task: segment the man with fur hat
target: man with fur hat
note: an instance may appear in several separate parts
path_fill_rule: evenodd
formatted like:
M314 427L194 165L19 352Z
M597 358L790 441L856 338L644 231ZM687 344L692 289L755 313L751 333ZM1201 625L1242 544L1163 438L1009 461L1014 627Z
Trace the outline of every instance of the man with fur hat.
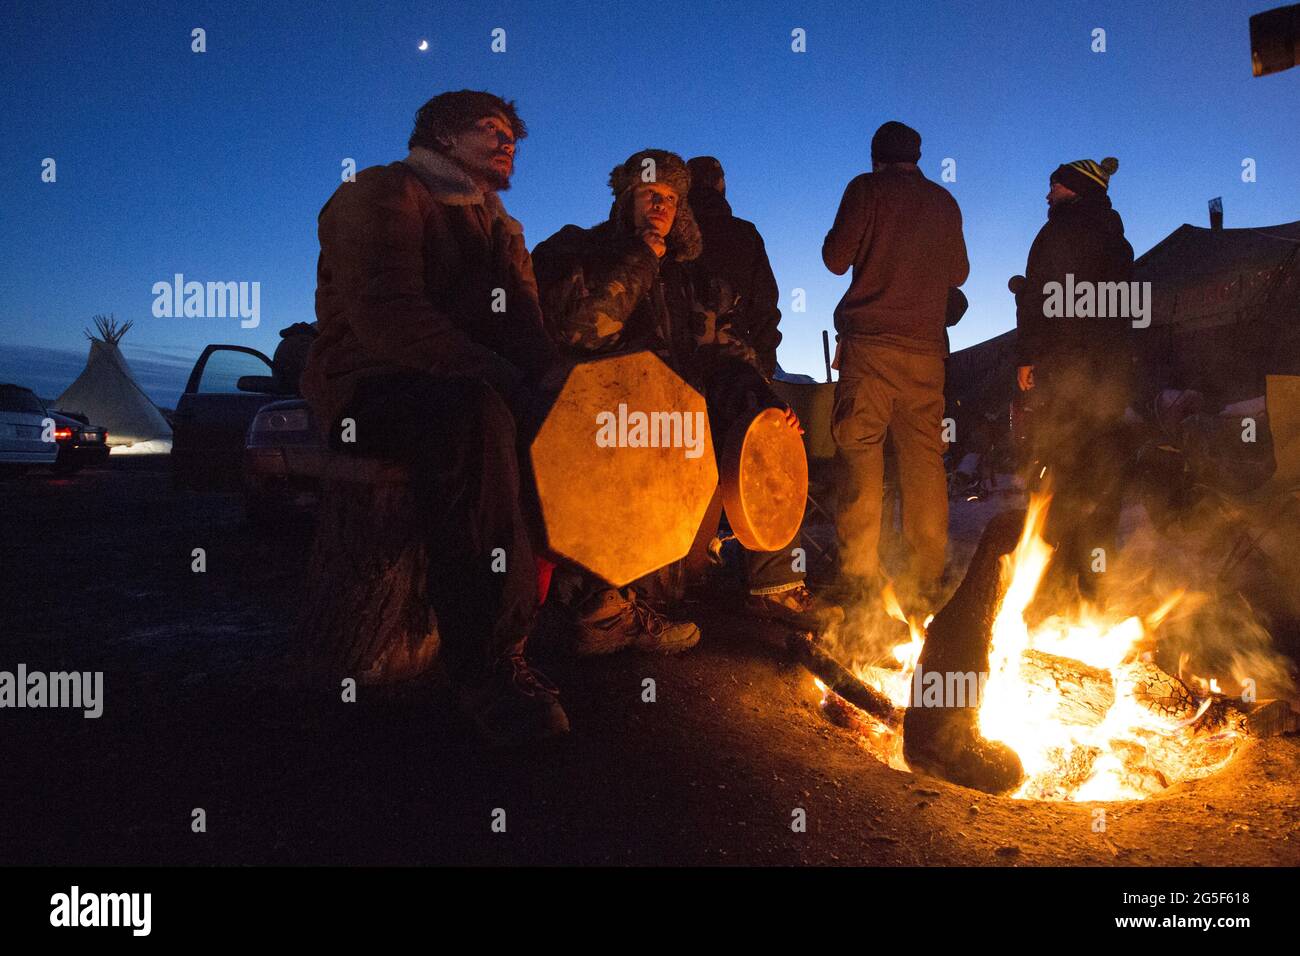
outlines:
M581 355L651 350L706 397L713 432L718 435L735 421L769 407L787 408L771 391L758 367L755 351L729 325L736 298L723 280L705 275L697 266L703 243L689 205L690 172L678 154L650 148L634 154L612 170L609 181L614 197L608 220L588 229L570 224L536 247L534 255L546 325L556 342ZM629 646L668 651L690 647L699 639L698 627L688 622L668 622L643 603L632 588L623 593L588 578L572 595L579 652L600 653ZM836 610L823 607L808 590L787 549L771 554L748 556L750 609L801 627L820 628ZM790 427L799 428L797 418L787 409Z
M1061 165L1049 176L1048 218L1030 248L1023 282L1017 284L1017 385L1034 406L1033 478L1046 466L1044 477L1053 493L1046 536L1057 548L1055 580L1068 585L1075 583L1086 596L1095 595L1096 548L1108 556L1114 551L1127 453L1123 417L1128 399L1131 369L1130 316L1060 315L1050 302L1054 282L1057 289L1131 280L1134 258L1120 215L1113 209L1108 193L1109 180L1120 164L1111 156L1099 162L1085 159Z
M908 610L919 615L933 610L947 555L947 489L942 428L949 303L960 301L951 291L967 279L969 268L959 207L947 190L926 178L917 166L922 138L915 130L893 120L880 126L871 142L872 169L849 182L822 250L824 263L837 276L852 268L852 282L835 310L840 373L831 424L842 468L837 526L842 575L850 588L870 595L878 585L885 438L888 434L896 455L902 499L903 536L910 550L911 566L899 589Z
M557 355L542 327L535 280L519 223L507 214L497 194L510 186L516 142L527 132L512 103L486 92L464 90L435 96L418 111L407 158L367 169L339 187L319 213L318 332L302 376L302 390L337 451L396 459L410 466L419 501L426 503L430 599L437 616L443 659L476 729L491 742L502 744L554 736L569 729L554 686L526 663L522 652L537 610L539 574L521 504L521 480L516 441L516 415ZM506 571L498 574L497 549L504 550Z

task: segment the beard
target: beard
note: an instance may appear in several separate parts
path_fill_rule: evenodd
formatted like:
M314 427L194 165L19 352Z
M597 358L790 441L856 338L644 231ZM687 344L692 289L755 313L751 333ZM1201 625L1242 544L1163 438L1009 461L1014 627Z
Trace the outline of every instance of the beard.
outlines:
M481 174L486 182L493 191L504 191L510 189L510 181L513 170L513 162L511 163L509 172L505 172L495 164L496 156L489 158L481 169Z

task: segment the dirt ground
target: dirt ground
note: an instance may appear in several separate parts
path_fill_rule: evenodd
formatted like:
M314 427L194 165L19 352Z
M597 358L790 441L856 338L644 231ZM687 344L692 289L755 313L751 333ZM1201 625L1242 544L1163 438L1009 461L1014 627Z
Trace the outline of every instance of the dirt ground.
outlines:
M890 770L820 716L811 676L782 660L760 629L725 606L711 608L700 648L674 659L626 655L592 662L550 661L575 729L562 743L525 751L486 752L475 746L441 691L429 682L397 689L362 688L357 703L342 703L338 688L285 691L278 677L311 531L304 524L266 535L243 525L237 498L174 492L165 461L113 461L110 467L59 480L39 474L0 483L3 524L3 669L105 671L104 716L94 721L70 711L5 710L0 741L0 864L538 863L1215 866L1300 865L1300 738L1254 742L1223 773L1138 803L1108 804L1105 832L1094 832L1094 804L1037 804L987 796L930 778ZM207 572L191 572L192 549L206 549ZM206 813L206 833L192 832L194 809ZM644 679L655 679L656 701L642 701ZM491 830L495 810L505 810L505 833ZM806 833L791 830L799 809L806 811Z

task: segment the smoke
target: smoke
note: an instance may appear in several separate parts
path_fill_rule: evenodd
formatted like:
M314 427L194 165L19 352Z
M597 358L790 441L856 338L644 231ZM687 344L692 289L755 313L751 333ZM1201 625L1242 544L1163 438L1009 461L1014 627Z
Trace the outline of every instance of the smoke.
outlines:
M1157 531L1144 507L1137 505L1125 510L1122 548L1114 565L1106 575L1100 598L1109 607L1132 613L1149 613L1154 605L1180 589L1187 589L1166 619L1155 627L1154 660L1165 670L1185 678L1216 679L1221 692L1234 697L1252 693L1257 699L1296 697L1295 662L1273 632L1295 627L1295 601L1300 592L1300 551L1293 537L1273 534L1257 540L1255 548L1243 551L1245 542L1255 540L1261 529L1251 525L1221 499L1208 496L1181 511L1177 519Z

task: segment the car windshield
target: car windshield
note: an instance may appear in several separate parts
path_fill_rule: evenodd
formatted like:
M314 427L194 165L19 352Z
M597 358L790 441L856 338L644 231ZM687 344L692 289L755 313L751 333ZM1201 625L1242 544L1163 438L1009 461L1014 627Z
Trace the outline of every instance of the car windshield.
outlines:
M0 385L0 411L23 412L45 415L46 411L40 399L28 389L14 386Z

